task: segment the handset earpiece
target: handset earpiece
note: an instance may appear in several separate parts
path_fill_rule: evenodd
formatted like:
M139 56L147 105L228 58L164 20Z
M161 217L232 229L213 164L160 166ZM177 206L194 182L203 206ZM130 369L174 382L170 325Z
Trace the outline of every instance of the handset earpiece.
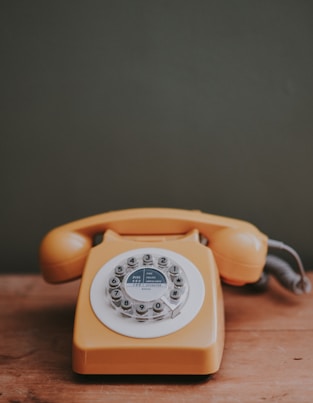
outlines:
M52 283L57 283L64 282L75 279L81 276L88 255L92 246L92 238L81 233L64 229L60 227L48 233L41 242L39 254L40 267L46 281Z
M257 281L261 276L265 264L267 252L267 236L258 231L255 227L249 228L242 228L223 228L213 233L209 240L209 246L213 253L221 276L224 282L235 285L241 285Z

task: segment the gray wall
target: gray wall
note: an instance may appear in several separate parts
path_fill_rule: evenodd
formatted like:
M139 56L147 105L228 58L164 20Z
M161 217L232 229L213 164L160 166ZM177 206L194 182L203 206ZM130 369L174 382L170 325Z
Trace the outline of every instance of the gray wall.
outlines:
M1 48L1 236L1 272L38 272L37 252L40 239L51 228L69 221L109 210L136 207L163 206L196 209L251 221L272 237L283 240L297 248L308 267L313 267L312 228L313 115L312 111L313 91L313 3L308 1L75 1L2 1L0 6Z

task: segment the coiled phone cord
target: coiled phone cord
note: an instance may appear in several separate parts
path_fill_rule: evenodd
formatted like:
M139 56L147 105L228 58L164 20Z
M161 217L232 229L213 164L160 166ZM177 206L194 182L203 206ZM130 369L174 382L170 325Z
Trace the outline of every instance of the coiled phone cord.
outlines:
M299 273L296 273L288 262L281 258L272 254L268 254L263 274L261 278L258 282L260 286L264 286L267 282L268 274L273 275L279 282L283 286L297 295L311 292L311 283L305 272L301 259L296 251L291 247L279 241L268 239L268 245L269 249L277 250L285 252L290 255L295 259Z

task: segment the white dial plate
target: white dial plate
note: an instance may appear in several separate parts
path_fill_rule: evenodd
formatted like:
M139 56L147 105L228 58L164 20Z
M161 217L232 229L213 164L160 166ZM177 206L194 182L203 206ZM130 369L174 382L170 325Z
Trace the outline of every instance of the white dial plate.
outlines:
M101 267L95 276L90 289L90 301L94 312L100 321L113 331L126 336L138 338L153 338L168 335L184 327L195 318L202 306L205 295L204 283L200 272L192 262L180 254L166 249L156 248L141 248L128 251L116 256ZM152 259L145 264L136 257L143 257L143 261L149 254ZM125 310L125 304L133 304L133 310ZM119 273L119 271L124 273L119 277L115 277L115 273ZM158 313L162 308L167 314ZM128 268L126 273L124 267ZM129 262L128 266L125 262Z

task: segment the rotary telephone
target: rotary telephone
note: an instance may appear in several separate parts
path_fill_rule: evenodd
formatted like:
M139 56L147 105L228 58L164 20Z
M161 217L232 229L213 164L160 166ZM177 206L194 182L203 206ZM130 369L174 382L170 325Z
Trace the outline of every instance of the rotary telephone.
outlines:
M310 292L310 283L304 272L301 260L293 249L280 242L270 240L253 225L244 221L194 211L160 208L142 208L108 212L66 224L50 231L43 240L40 247L40 266L45 280L51 283L60 283L82 277L76 310L74 325L72 362L74 371L81 374L191 374L206 375L218 371L221 362L224 344L224 313L221 280L232 285L241 285L266 281L267 273L275 274L283 285L297 293ZM297 262L300 274L295 273L289 264L281 258L267 254L270 248L284 250L292 254Z

